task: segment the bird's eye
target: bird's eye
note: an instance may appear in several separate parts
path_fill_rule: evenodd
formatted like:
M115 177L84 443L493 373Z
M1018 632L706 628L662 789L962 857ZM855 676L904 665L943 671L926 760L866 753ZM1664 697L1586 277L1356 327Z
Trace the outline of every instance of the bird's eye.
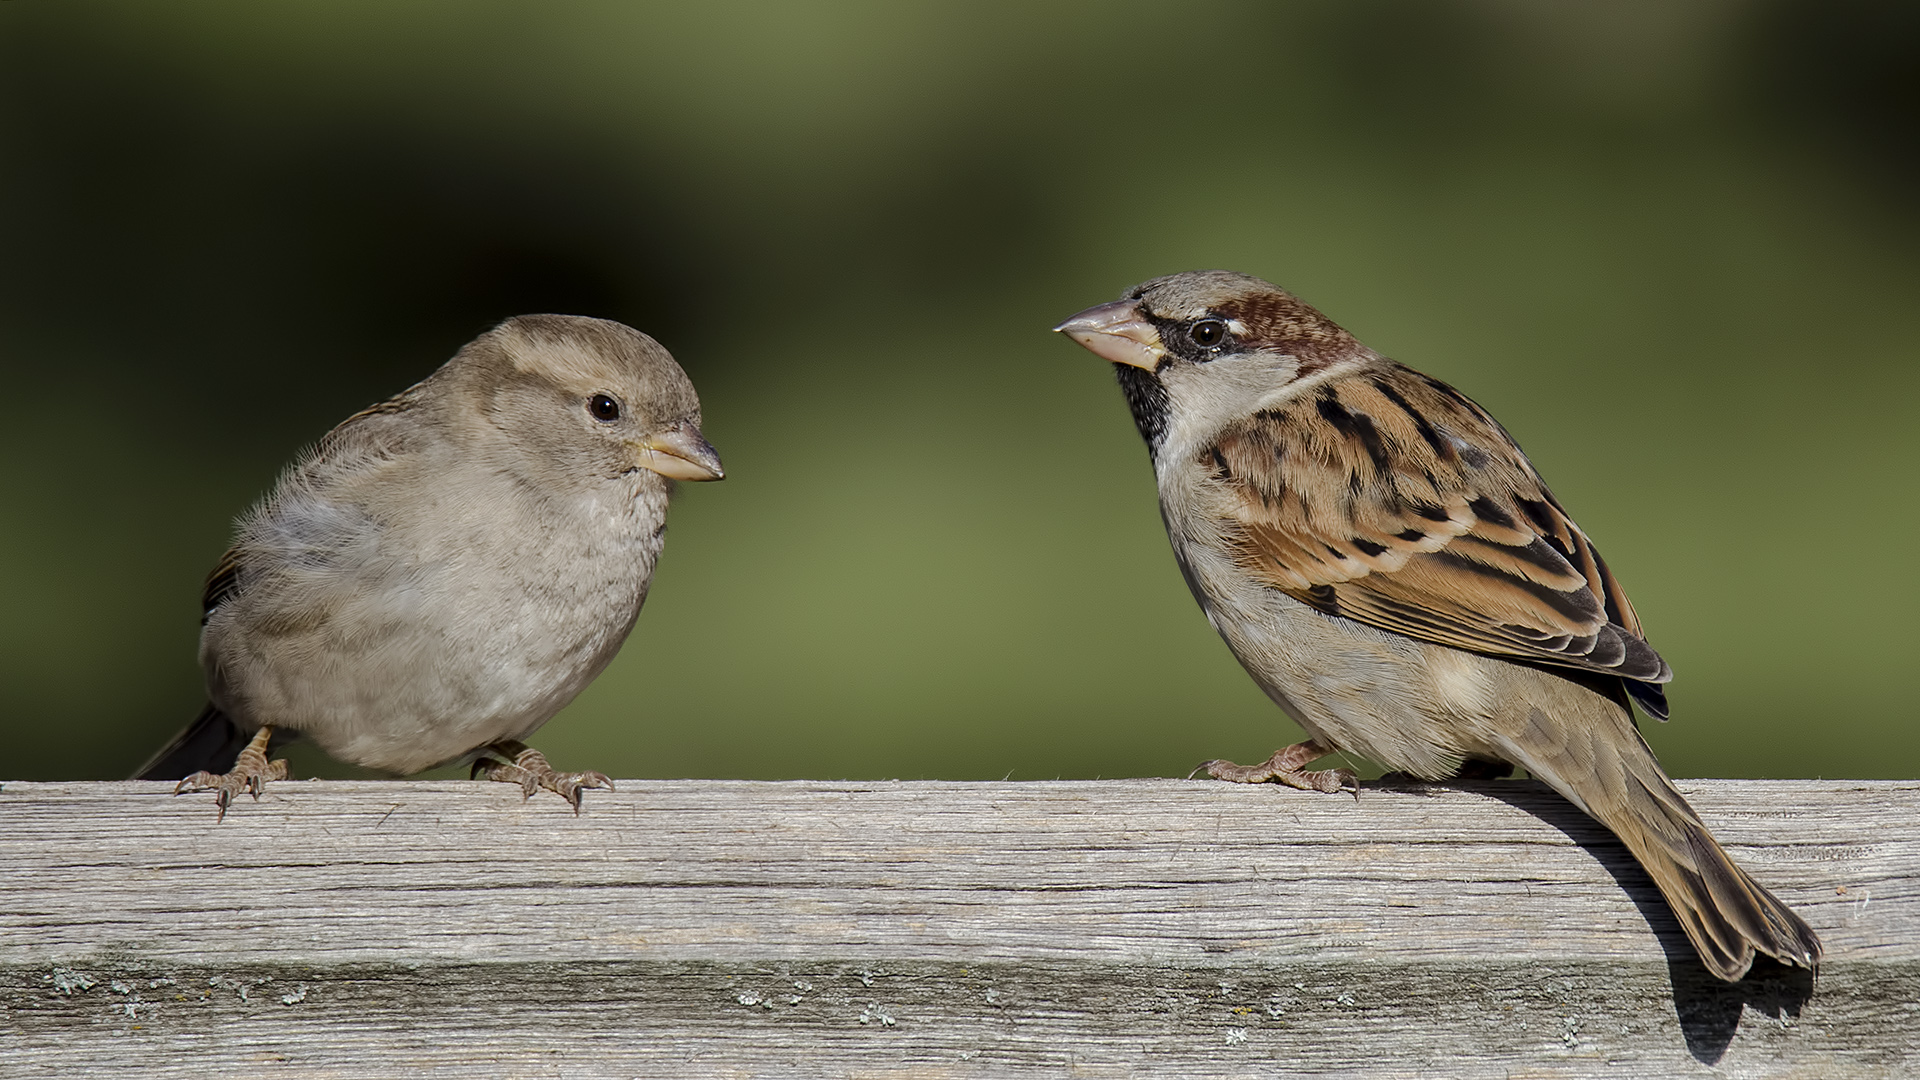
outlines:
M1189 335L1196 344L1204 348L1214 347L1222 343L1227 337L1227 328L1224 322L1218 319L1204 319L1196 322L1189 328Z
M620 418L622 411L620 403L614 398L609 395L603 393L592 395L587 404L587 408L590 414L597 420L603 422L613 422Z

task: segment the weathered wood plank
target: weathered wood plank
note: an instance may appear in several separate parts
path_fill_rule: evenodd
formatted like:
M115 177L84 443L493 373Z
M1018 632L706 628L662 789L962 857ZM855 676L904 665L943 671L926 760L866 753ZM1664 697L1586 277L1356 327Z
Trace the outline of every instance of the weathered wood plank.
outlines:
M1812 922L1829 951L1818 980L1770 966L1732 987L1700 970L1655 891L1612 837L1534 783L1367 787L1359 800L1197 781L1002 783L622 782L617 793L591 793L580 818L549 796L524 805L506 785L454 782L284 782L215 825L210 800L143 783L5 784L0 802L0 1074L131 1068L162 1076L344 1075L1205 1076L1301 1072L1379 1076L1903 1076L1920 1070L1920 782L1690 782L1680 785L1737 859Z

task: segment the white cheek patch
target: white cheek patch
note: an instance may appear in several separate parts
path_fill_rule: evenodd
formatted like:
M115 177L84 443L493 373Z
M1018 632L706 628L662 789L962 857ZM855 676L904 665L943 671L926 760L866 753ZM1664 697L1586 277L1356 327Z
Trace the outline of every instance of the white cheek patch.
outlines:
M1174 363L1163 368L1159 378L1171 401L1170 420L1162 446L1168 460L1189 458L1213 441L1225 426L1267 409L1279 407L1311 388L1353 370L1354 363L1336 363L1303 378L1299 377L1301 362L1296 356L1274 350L1262 350L1250 353L1225 356L1207 364Z
M1224 356L1207 364L1178 363L1162 372L1161 379L1173 407L1166 444L1178 458L1189 456L1218 436L1221 429L1259 409L1248 404L1290 395L1299 366L1297 358L1276 352L1262 351L1253 353Z
M1346 375L1359 365L1355 362L1343 361L1332 364L1302 378L1297 378L1300 362L1295 356L1274 353L1275 371L1272 389L1261 395L1247 411L1249 415L1281 406L1315 387Z
M1297 358L1289 355L1275 356L1273 371L1274 387L1255 398L1252 407L1247 411L1251 414L1278 407L1299 396L1301 387L1296 381L1299 365Z

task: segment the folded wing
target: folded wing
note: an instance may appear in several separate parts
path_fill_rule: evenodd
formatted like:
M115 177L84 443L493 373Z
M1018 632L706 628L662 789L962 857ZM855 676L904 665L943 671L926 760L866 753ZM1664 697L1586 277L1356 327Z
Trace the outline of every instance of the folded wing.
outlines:
M1518 447L1485 411L1443 383L1396 365L1330 383L1230 427L1203 464L1235 492L1236 558L1252 575L1316 608L1415 638L1481 653L1620 676L1648 712L1664 718L1667 708L1658 684L1671 680L1671 669L1645 640L1631 604L1593 545L1553 497Z

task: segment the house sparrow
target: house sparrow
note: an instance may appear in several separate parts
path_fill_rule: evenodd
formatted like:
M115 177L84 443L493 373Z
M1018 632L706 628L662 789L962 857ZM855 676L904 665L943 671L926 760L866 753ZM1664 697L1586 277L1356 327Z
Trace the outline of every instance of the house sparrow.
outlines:
M1728 982L1745 975L1757 950L1789 965L1814 968L1821 946L1809 926L1732 862L1665 775L1635 726L1629 700L1664 720L1670 668L1647 642L1625 592L1513 440L1489 414L1453 388L1374 353L1315 310L1264 280L1207 270L1153 279L1054 328L1112 363L1153 462L1164 520L1180 570L1210 621L1261 688L1312 737L1251 768L1217 760L1201 766L1214 778L1334 792L1358 787L1350 770L1307 770L1313 760L1343 750L1425 779L1446 779L1463 769L1526 769L1615 833L1651 875L1710 972Z
M211 703L193 724L135 775L143 779L183 779L175 790L215 790L221 817L235 794L287 776L286 762L267 760L274 736L304 735L339 760L404 775L477 754L475 774L557 792L579 808L584 788L612 788L603 774L555 772L540 753L521 744L607 667L636 621L659 553L673 480L721 480L721 461L701 433L699 399L682 369L654 339L616 322L574 316L532 315L511 319L473 341L422 382L345 420L281 477L272 493L240 522L236 541L206 582L200 655Z

